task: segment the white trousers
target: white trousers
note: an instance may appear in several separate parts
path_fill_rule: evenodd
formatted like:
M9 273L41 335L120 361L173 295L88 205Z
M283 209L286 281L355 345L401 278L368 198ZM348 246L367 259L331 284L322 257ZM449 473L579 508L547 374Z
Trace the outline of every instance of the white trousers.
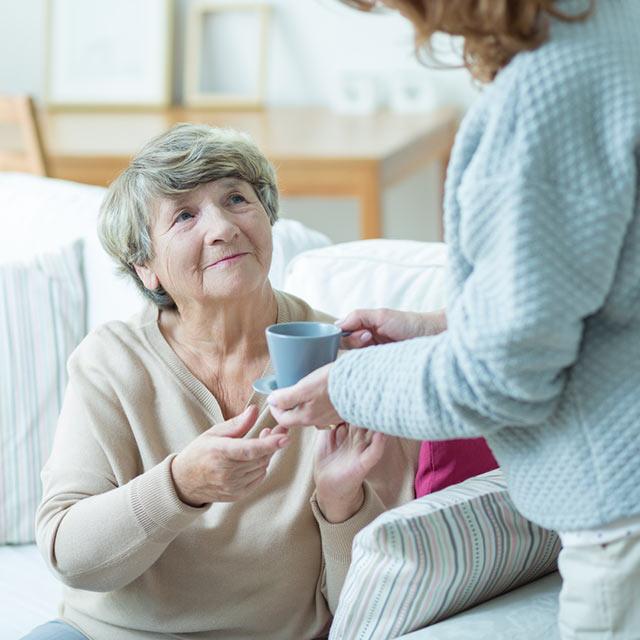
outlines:
M640 534L607 543L582 546L568 546L563 548L559 557L559 568L563 581L560 597L559 623L562 640L640 640Z

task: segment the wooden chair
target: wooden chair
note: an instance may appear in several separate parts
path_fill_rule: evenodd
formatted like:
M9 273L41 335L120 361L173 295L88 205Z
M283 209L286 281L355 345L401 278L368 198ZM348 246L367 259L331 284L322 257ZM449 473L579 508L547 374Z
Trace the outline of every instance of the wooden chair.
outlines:
M41 135L36 117L33 101L30 96L24 95L9 96L0 94L0 126L4 130L8 125L19 130L22 146L21 150L0 148L0 171L15 171L31 173L42 176L47 176L46 160Z

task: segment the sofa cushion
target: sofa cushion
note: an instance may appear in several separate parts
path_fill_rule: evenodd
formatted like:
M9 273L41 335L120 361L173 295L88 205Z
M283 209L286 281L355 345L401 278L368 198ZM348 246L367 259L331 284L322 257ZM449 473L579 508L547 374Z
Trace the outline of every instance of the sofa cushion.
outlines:
M34 524L35 512L41 496L40 470L49 453L66 383L66 362L71 352L82 339L86 332L84 286L82 276L82 245L79 241L54 254L47 254L34 259L31 263L11 263L0 266L0 543L26 543L34 540Z
M562 581L558 572L554 572L546 576L458 614L453 617L417 631L401 636L403 640L561 640L558 624L558 612L559 596Z
M285 281L285 290L304 299L313 307L338 317L342 317L355 308L389 307L402 310L431 311L445 307L444 269L446 258L446 246L441 243L428 243L403 240L391 240L379 239L337 244L299 254L288 264Z
M53 251L65 246L77 239L84 238L95 229L97 212L104 194L104 188L25 174L0 172L0 200L2 204L1 216L4 231L0 236L0 260L4 262L12 260L28 260L43 253Z
M27 545L0 545L0 594L0 638L6 640L22 638L35 627L58 617L58 606L63 598L63 587L47 566L35 544Z
M556 534L535 525L518 513L509 497L501 471L494 470L384 513L357 535L353 543L352 561L341 595L330 638L356 637L360 640L397 637L436 622L554 571L561 544Z
M441 490L475 476L497 468L498 464L484 438L474 438L472 439L457 439L437 441L426 441L421 444L417 471L415 481L415 492L417 498Z

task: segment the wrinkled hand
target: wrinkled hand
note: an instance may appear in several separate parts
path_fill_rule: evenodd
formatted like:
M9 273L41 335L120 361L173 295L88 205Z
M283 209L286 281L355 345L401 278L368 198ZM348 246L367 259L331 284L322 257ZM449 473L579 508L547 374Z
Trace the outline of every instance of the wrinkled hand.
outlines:
M387 436L354 426L345 424L334 429L318 432L314 469L314 476L316 487L316 499L319 507L326 519L333 523L342 522L350 518L361 508L364 497L363 482L370 471L380 460L384 452Z
M345 331L352 331L351 335L342 339L342 348L349 349L358 348L438 334L447 329L446 314L444 310L424 313L395 311L391 309L382 308L380 309L359 309L348 314L344 319L337 322L338 326Z
M287 446L289 441L287 430L281 427L273 430L266 429L262 431L259 438L246 439L242 437L254 426L259 413L257 407L251 405L242 414L223 423L214 426L197 437L172 460L171 471L178 496L184 502L192 506L201 506L208 503L236 501L248 495L264 481L269 463L274 453Z
M304 426L314 425L320 427L337 424L344 422L331 403L328 391L329 374L332 364L330 363L312 372L293 386L275 391L268 396L267 401L274 419L283 427Z

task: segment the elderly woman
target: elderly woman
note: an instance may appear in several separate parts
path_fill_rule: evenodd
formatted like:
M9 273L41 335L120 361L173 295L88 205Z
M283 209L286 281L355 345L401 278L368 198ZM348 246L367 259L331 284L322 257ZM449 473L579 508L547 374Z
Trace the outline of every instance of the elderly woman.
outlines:
M278 195L273 169L251 141L236 132L182 124L149 143L110 188L101 212L99 231L103 245L152 303L131 321L107 323L88 336L70 358L68 387L51 456L43 471L44 495L37 517L37 542L52 571L66 586L60 619L35 630L28 638L90 638L105 640L165 638L301 640L326 634L350 560L353 535L385 509L411 498L418 444L344 425L333 431L300 430L290 433L275 424L262 397L251 392L251 382L271 371L264 330L270 323L331 319L309 308L303 301L272 289L268 279L272 248L271 228L278 216Z

